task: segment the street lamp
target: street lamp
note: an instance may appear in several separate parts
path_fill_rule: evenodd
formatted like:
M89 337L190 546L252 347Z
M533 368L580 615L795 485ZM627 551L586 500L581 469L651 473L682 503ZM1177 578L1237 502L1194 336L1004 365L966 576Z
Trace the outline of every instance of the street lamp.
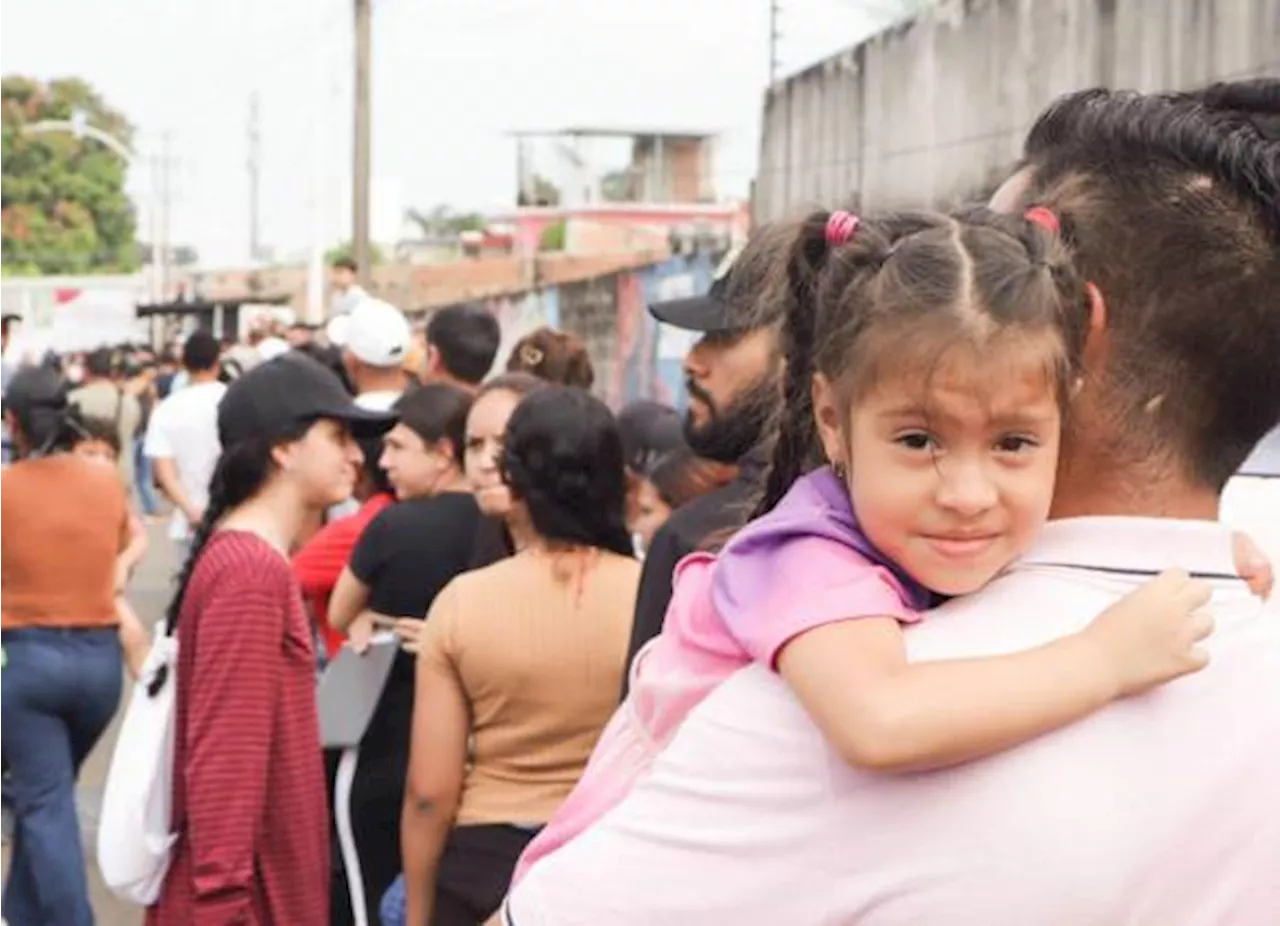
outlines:
M141 157L121 139L89 124L87 113L77 109L68 120L42 120L24 125L21 130L23 135L34 135L67 133L78 139L89 138L102 144L122 159L131 169L140 166ZM166 256L157 239L158 215L156 191L152 188L149 204L153 271L150 282L152 297L156 302L164 298Z

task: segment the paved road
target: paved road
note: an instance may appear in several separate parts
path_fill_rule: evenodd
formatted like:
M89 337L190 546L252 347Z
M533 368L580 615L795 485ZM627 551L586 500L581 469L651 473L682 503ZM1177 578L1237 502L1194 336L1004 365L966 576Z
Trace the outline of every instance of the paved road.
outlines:
M79 801L82 830L87 851L87 868L90 881L91 897L97 926L137 926L143 921L140 908L117 899L104 887L98 874L93 847L96 842L96 822L101 792L115 742L120 718L120 713L86 761L80 775ZM135 575L129 598L145 623L150 626L162 616L172 590L171 581L178 566L171 542L167 538L164 525L154 524L149 527L150 544L147 556ZM132 687L126 682L121 704L127 704ZM5 846L3 865L7 871L9 848Z

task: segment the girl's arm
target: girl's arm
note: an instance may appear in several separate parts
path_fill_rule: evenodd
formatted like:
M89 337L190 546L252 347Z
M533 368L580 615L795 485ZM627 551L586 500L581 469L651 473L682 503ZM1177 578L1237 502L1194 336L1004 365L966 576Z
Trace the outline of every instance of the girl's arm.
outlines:
M1209 600L1209 587L1179 571L1169 571L1122 599L1081 632L1034 649L1005 656L908 664L902 630L892 618L873 617L826 624L789 641L777 658L778 670L819 727L850 764L879 771L904 772L937 769L996 753L1081 719L1119 697L1134 694L1204 667L1208 656L1195 644L1213 630L1209 616L1191 614Z
M328 620L330 626L339 631L345 631L365 609L368 602L369 587L354 575L350 567L345 567L338 578L329 601Z
M406 922L415 926L427 926L432 920L438 864L453 825L462 787L470 722L466 696L454 672L431 657L420 652L417 665L410 758L401 819L401 843L406 894Z

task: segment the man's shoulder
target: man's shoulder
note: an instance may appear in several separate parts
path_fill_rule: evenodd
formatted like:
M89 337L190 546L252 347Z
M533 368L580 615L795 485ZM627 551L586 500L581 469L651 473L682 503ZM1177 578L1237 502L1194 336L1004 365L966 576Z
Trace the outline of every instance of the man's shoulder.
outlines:
M697 549L712 534L728 529L746 522L754 496L754 486L742 480L736 480L691 500L674 511L659 532L678 538L689 549Z

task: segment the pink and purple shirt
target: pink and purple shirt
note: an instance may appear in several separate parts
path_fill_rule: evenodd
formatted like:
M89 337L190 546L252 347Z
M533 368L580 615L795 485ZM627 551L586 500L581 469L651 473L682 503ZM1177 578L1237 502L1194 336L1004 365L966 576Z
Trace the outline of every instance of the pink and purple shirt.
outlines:
M884 615L911 624L930 603L930 594L879 553L860 530L846 490L828 467L801 478L770 513L751 522L731 539L719 556L697 552L679 563L662 633L638 653L631 669L630 695L607 725L579 783L552 820L524 852L512 881L515 885L535 862L571 840L621 801L677 730L686 715L721 683L752 661L773 668L781 649L798 635L833 622Z

